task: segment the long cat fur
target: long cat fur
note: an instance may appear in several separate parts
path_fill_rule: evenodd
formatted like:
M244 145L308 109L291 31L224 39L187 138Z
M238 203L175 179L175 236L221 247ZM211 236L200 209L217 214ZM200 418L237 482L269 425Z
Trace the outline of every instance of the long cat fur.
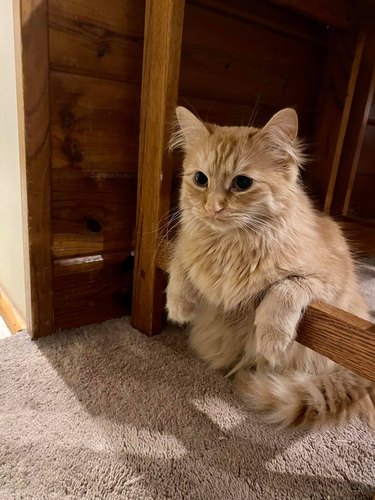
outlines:
M314 209L299 180L299 171L303 159L300 143L297 137L298 121L295 111L288 108L279 112L261 129L250 127L224 127L203 123L184 107L176 110L178 127L172 137L172 148L181 147L184 153L183 175L180 199L180 227L169 269L169 283L167 289L167 308L170 320L180 324L191 323L190 342L195 352L213 368L221 369L234 376L235 385L250 408L260 413L269 422L284 426L311 428L333 423L343 423L355 415L361 415L374 425L375 385L294 341L297 326L306 307L313 301L324 301L365 319L369 318L367 307L360 293L350 251L339 227L331 218ZM231 186L235 175L246 175L253 179L252 187L244 192L236 192ZM198 170L208 177L208 187L197 186L194 179Z

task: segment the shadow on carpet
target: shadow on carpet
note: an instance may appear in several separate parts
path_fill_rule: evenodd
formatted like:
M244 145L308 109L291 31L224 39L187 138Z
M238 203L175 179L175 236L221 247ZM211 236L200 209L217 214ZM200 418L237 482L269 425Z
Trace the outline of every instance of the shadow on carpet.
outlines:
M362 422L356 421L344 428L310 433L279 431L258 421L256 417L245 411L232 392L230 382L217 373L211 371L188 351L185 331L172 329L155 338L147 338L130 327L128 319L124 318L56 335L33 343L24 333L0 342L0 496L2 500L23 498L48 499L74 498L105 499L200 499L204 500L247 499L352 499L371 498L374 491L375 436Z

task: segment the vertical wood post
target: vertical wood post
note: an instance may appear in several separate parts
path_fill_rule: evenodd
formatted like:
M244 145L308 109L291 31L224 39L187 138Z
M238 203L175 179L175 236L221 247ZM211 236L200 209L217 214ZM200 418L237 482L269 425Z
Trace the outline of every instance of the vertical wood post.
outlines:
M171 125L177 100L184 10L184 0L146 0L146 6L143 63L139 152L135 262L131 322L134 327L149 335L157 334L161 329L164 288L163 272L155 265L158 242L158 232L160 221L169 209L169 205L173 165L167 149Z
M321 92L323 104L320 111L320 118L317 125L317 136L316 141L318 146L316 167L312 173L312 184L319 193L325 213L330 212L334 189L337 177L339 165L356 83L364 45L365 37L361 31L359 34L336 30L332 33L330 51L326 65L325 80Z
M53 332L53 297L51 247L51 186L50 163L50 113L48 35L48 9L47 0L13 0L15 40L20 153L24 233L27 318L27 328L33 338L47 335Z

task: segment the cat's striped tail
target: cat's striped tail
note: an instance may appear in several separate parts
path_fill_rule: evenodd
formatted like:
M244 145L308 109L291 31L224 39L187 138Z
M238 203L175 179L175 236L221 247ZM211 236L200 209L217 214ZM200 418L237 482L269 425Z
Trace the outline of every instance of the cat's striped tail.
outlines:
M375 384L354 374L338 366L332 372L322 375L312 375L304 373L292 372L281 374L268 372L260 373L241 370L236 373L234 380L235 385L249 409L256 411L268 422L283 427L292 426L307 429L317 428L332 424L342 424L356 415L363 417L370 425L375 427Z

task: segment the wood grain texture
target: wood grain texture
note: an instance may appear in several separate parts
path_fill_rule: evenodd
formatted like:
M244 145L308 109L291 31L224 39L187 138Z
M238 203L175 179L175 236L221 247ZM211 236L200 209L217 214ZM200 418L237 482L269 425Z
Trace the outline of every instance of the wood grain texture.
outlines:
M309 348L329 358L348 369L369 380L375 381L375 325L369 322L327 304L317 303L308 308L298 329L297 341Z
M316 143L318 147L317 152L316 166L310 175L310 183L320 199L325 212L329 214L331 206L334 189L352 102L364 45L365 37L363 33L351 34L334 31L331 36L331 49L327 60L324 80L321 87L320 106L320 118L317 123Z
M375 381L375 325L358 317L327 304L318 302L308 307L298 329L297 341L309 348L331 359L337 363L365 378ZM161 270L167 271L168 263L171 256L171 245L165 240L160 246L158 252L157 263Z
M57 72L51 72L51 116L52 138L52 168L72 167L87 172L136 172L138 159L140 91L137 85L80 76Z
M271 0L271 2L286 8L293 10L327 25L331 25L340 28L347 28L350 23L350 8L351 6L349 0Z
M361 172L363 172L364 165L368 164L375 174L375 126L372 141L366 138L366 146L372 143L373 147L372 154L368 154L367 162L365 154L366 148L362 151L363 140L365 136L367 123L374 94L375 80L374 61L375 47L375 37L371 37L367 36L365 44L352 104L340 162L338 168L338 175L334 191L331 213L336 214L347 215L359 160L361 155Z
M18 86L22 89L18 93L21 177L22 182L23 212L27 234L25 234L27 262L26 296L27 310L27 328L33 338L48 335L53 331L53 301L51 247L50 138L49 79L47 12L47 0L24 0L14 3Z
M144 12L144 0L108 0L104 2L100 0L49 0L49 24L50 56L51 68L63 71L135 83L140 83L141 78Z
M1 287L0 289L0 316L3 318L9 329L13 334L26 329L26 323L24 318L20 314L15 307L5 292Z
M189 0L188 4L190 4L222 14L227 18L230 17L246 22L256 23L265 26L273 31L285 34L291 37L321 45L327 45L327 31L325 26L290 10L279 7L263 0L252 0L251 4L246 0L231 0L229 3L222 0Z
M103 173L85 174L74 169L55 169L53 173L52 185L53 191L52 211L53 219L53 256L59 258L126 251L130 251L132 244L132 232L134 228L136 204L136 176L117 173Z
M115 317L119 317L130 313L131 299L132 265L133 260L127 252L110 254L101 254L68 259L55 260L53 268L54 272L54 291L55 325L56 330L66 328L73 328L93 323L97 323Z
M243 21L215 12L209 11L202 7L188 4L185 13L183 44L181 58L180 94L186 97L196 97L223 102L253 106L257 100L262 104L280 108L294 105L300 111L315 111L321 77L324 66L325 48L309 42L299 40L256 23Z
M137 236L135 254L135 264L133 298L131 322L139 330L150 335L160 331L162 315L164 282L162 272L156 268L155 261L157 246L157 234L160 219L169 209L170 194L173 164L167 150L171 123L177 99L184 10L184 0L171 0L167 2L157 2L147 0L146 6L142 84L141 115L137 206Z

